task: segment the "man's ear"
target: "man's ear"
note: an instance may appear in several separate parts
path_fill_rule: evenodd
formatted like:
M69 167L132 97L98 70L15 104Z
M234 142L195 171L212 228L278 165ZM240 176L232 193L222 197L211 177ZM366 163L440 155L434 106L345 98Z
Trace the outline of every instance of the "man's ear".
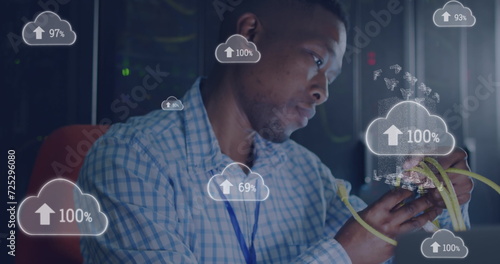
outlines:
M239 34L243 36L249 40L249 41L253 41L256 35L260 33L262 30L262 25L260 21L256 15L252 13L244 13L244 14L240 16L237 22L237 34Z

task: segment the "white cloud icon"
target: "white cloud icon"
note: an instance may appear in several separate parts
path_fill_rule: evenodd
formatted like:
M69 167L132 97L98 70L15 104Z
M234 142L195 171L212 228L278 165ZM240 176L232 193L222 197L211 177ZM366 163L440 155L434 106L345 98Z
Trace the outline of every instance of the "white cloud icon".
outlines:
M426 238L421 244L421 254L427 258L431 258L462 259L467 256L469 251L464 242L461 238L456 236L450 231L446 229L440 229L433 234L431 238Z
M475 25L476 19L472 12L470 8L464 7L462 3L453 0L448 2L441 8L436 10L433 15L433 20L434 24L438 27L471 27Z
M108 226L108 220L106 215L100 211L100 206L97 200L92 195L83 193L79 187L67 179L59 178L50 181L41 188L37 196L30 196L23 200L19 207L18 214L18 223L22 231L30 235L72 236L97 236L103 234L106 230Z
M228 38L226 42L218 45L215 51L215 55L217 60L221 63L256 63L261 59L261 55L256 46L253 42L249 41L243 36L238 34L234 34Z
M168 111L180 111L184 109L184 106L182 102L174 96L171 96L162 102L161 106L163 110Z
M207 185L207 190L211 198L216 201L263 201L267 199L269 195L269 188L265 185L263 177L259 174L252 171L249 167L241 163L235 162L226 166L222 172L211 177ZM241 167L245 168L249 174L245 174Z
M449 133L447 126L444 120L438 116L430 114L426 108L420 104L412 101L404 101L395 105L390 110L385 118L378 118L371 122L367 129L365 137L366 143L371 152L377 155L448 155L455 148L455 140L452 134Z
M26 24L23 28L22 33L22 37L25 43L29 45L49 45L53 46L68 45L73 45L76 40L76 33L72 30L72 26L67 20L63 20L55 13L51 11L44 11L37 16L34 21Z

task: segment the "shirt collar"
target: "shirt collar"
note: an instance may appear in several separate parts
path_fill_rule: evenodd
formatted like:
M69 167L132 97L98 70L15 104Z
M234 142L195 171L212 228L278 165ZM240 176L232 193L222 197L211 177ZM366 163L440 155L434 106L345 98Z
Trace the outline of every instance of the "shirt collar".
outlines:
M220 170L232 162L227 156L222 153L217 139L210 122L201 96L200 85L203 77L199 77L183 98L184 110L184 118L188 164L196 168L200 168L205 171L214 170ZM286 154L283 148L282 144L273 143L263 138L257 133L255 133L254 140L254 167L278 166L287 160Z

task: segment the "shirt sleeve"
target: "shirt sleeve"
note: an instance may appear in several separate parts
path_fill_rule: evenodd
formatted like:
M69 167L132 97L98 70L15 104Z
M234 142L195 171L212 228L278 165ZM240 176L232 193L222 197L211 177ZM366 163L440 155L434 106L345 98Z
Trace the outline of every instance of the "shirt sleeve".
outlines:
M173 204L172 187L158 164L146 149L141 148L142 145L132 139L126 140L115 138L108 136L97 141L88 154L80 172L78 183L83 192L93 194L101 205L102 211L107 215L109 222L107 230L100 236L82 237L80 245L84 263L197 263L197 259L185 243L186 239L177 231L178 216Z

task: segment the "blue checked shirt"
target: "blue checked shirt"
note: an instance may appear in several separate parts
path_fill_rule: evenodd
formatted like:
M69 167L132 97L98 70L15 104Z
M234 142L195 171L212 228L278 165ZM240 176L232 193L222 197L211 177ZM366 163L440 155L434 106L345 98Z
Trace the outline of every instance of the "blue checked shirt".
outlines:
M105 135L98 139L88 154L80 173L78 184L84 192L94 195L100 203L103 212L109 217L109 227L102 236L81 238L81 250L86 263L246 263L224 203L212 200L207 193L207 183L212 176L220 173L232 160L221 152L203 104L200 92L198 79L182 100L184 111L155 111L145 116L131 118L127 123L113 125ZM262 176L270 191L269 198L261 203L258 227L254 242L258 263L351 263L346 251L333 237L352 215L337 196L334 178L329 170L313 153L291 140L278 144L272 143L256 135L254 141L254 164L251 169ZM231 203L247 244L250 245L256 202L235 202ZM356 210L362 210L367 205L356 196L350 196L350 201ZM452 226L446 213L441 218L441 225L446 228ZM467 217L467 211L465 206L462 210Z

